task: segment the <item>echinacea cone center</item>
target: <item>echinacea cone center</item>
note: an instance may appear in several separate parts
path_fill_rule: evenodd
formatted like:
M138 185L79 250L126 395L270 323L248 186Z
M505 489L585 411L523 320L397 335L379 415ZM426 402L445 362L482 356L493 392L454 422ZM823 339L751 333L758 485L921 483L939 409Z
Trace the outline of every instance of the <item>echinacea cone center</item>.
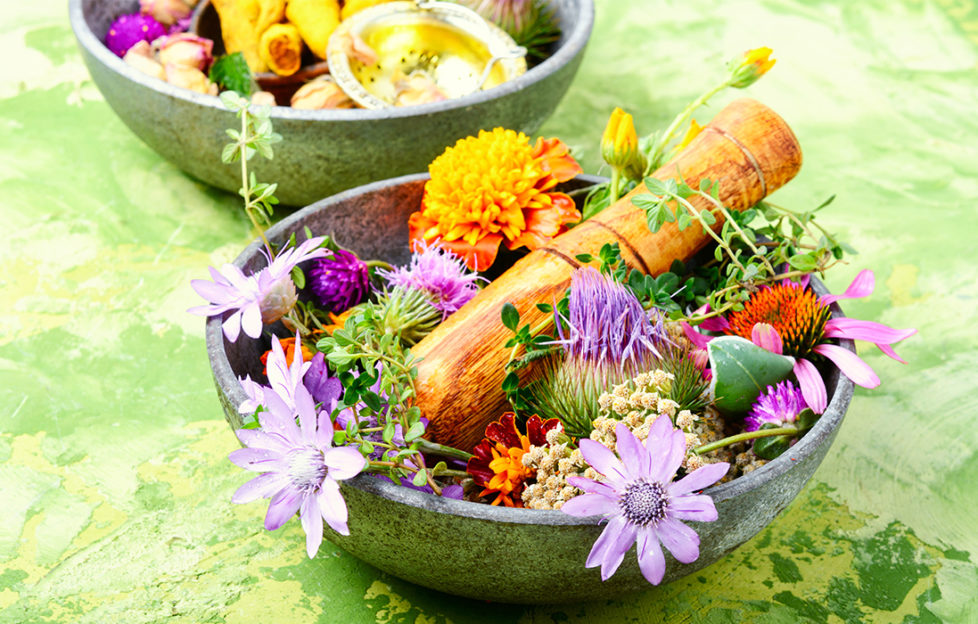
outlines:
M661 484L640 481L628 485L620 499L619 504L625 517L630 523L641 526L657 523L664 518L668 502L665 489Z

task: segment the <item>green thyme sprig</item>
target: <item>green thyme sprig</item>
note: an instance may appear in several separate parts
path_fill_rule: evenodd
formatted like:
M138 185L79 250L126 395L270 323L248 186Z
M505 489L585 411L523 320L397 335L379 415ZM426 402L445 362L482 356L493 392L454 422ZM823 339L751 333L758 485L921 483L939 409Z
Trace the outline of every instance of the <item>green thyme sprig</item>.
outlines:
M716 244L713 260L700 269L683 287L690 290L678 300L662 291L678 285L679 275L673 273L660 276L650 283L647 278L629 276L628 284L638 290L652 291L657 304L673 314L685 304L710 305L711 313L689 318L694 322L739 309L758 286L815 272L822 274L840 262L846 253L855 253L853 249L815 222L815 213L829 205L834 198L830 198L811 211L797 212L763 202L743 212L728 209L719 199L719 184L707 179L701 180L698 189L673 179L663 181L648 176L644 181L649 192L633 196L631 203L645 211L649 231L656 232L666 223L675 223L680 232L696 223ZM751 224L760 216L767 222L755 228ZM713 230L719 216L724 223L719 232ZM693 204L694 200L708 207L700 209Z
M274 132L270 118L271 110L268 106L252 107L249 100L232 91L224 91L219 97L226 108L234 113L241 120L240 129L228 128L226 132L233 142L225 145L222 152L222 161L228 165L240 160L242 185L238 192L244 200L244 210L262 239L269 254L274 258L274 253L264 233L265 228L270 225L274 205L279 203L274 194L277 188L277 184L258 183L253 172L249 172L247 162L257 154L271 161L274 155L271 145L282 140L282 136Z

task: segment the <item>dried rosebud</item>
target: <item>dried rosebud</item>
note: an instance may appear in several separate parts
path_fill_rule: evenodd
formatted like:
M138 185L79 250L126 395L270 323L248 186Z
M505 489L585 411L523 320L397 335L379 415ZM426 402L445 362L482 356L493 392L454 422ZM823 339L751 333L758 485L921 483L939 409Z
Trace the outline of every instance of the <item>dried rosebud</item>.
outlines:
M197 3L197 0L140 0L140 10L142 14L151 16L163 25L170 26L189 17L194 7Z
M215 95L217 95L217 86L210 82L205 74L196 68L178 64L164 64L165 80L172 85L184 88L201 93Z
M735 88L746 88L755 82L774 66L777 61L769 58L772 50L766 46L746 51L741 57L730 62L728 66L731 73L729 84Z
M353 108L354 104L347 94L339 87L331 77L323 76L309 82L298 89L291 99L291 107L298 109L338 109Z
M442 91L431 77L422 71L415 71L405 78L395 83L395 106L407 106L447 100L448 96Z
M274 106L277 104L274 96L271 92L265 91L259 91L251 94L251 103L256 106Z
M124 62L145 74L162 80L166 80L163 66L154 57L150 44L144 41L140 41L129 49L123 58Z
M121 58L136 44L141 41L150 42L166 34L165 28L153 17L137 13L120 16L112 23L106 35L105 43L110 50Z
M213 61L212 51L214 43L210 40L190 33L179 33L157 41L153 46L156 48L159 62L164 65L181 65L204 72L208 70Z

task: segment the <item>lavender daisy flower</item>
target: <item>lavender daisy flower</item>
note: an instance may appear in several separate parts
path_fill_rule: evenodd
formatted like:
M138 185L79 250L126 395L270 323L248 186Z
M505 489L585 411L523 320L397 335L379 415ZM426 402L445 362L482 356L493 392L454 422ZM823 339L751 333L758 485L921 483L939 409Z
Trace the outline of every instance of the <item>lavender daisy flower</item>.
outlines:
M262 498L270 499L264 525L267 530L276 530L298 511L306 537L307 554L311 558L315 556L323 539L323 520L335 531L343 535L349 535L347 507L339 489L338 481L354 477L364 469L367 461L356 448L351 446L332 448L333 428L328 410L318 410L310 392L301 383L290 389L292 396L281 396L275 387L263 389L262 403L265 409L257 413L261 429L241 429L237 431L238 438L246 447L230 453L229 458L236 466L262 474L240 487L231 498L234 503L246 503ZM289 370L280 347L277 352L274 348L269 360L269 369ZM286 404L291 398L293 406Z
M450 252L435 245L422 247L413 254L409 266L396 268L391 271L379 271L391 287L423 292L433 308L441 312L443 320L456 311L476 295L479 289L477 282L481 279L477 273L469 271L462 260Z
M644 446L623 423L616 428L618 458L607 447L589 439L581 439L579 447L587 463L606 478L603 483L580 477L568 477L568 483L587 492L566 502L561 508L563 512L580 517L603 515L609 522L594 544L586 562L588 568L600 566L602 581L610 578L618 568L632 544L636 542L639 567L644 577L655 586L661 582L665 571L665 558L660 544L665 546L678 561L690 564L699 556L699 536L679 520L714 521L718 516L713 500L707 495L693 493L712 485L726 474L730 464L716 463L700 467L676 483L672 481L685 455L686 443L684 432L674 429L668 416L661 416L652 425Z
M189 313L205 316L214 316L229 311L233 311L222 325L225 336L230 342L235 342L241 330L252 339L260 337L263 324L273 323L291 311L297 300L297 293L290 274L293 268L304 261L325 256L326 250L319 247L326 237L316 237L307 240L295 248L284 250L261 271L253 275L246 275L237 267L231 264L225 264L220 271L209 266L213 282L204 280L192 280L191 285L196 292L211 304L188 309Z
M323 258L315 260L309 272L309 282L311 290L323 307L328 311L340 313L362 302L370 291L370 279L368 266L350 251L338 250Z
M127 51L140 41L150 43L166 34L164 26L151 16L135 13L121 16L110 24L105 40L106 46L115 54L120 57L124 57Z
M770 423L779 427L789 423L794 423L801 412L809 408L799 388L789 381L783 381L774 386L767 386L766 392L761 394L753 405L748 415L744 418L745 426L745 431L757 431L764 425Z

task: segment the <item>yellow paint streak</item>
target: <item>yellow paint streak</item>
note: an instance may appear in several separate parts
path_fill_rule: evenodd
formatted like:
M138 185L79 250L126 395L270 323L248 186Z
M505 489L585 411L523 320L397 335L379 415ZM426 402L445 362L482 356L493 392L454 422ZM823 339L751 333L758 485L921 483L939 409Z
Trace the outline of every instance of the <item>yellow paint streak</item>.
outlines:
M920 268L915 265L899 264L894 266L885 283L890 292L890 300L894 307L906 306L924 302L931 297L932 292L916 298L912 294L912 290L916 287Z
M20 594L10 589L0 590L0 610L6 609L19 600Z
M418 612L418 608L392 589L391 586L377 579L366 590L363 597L365 601L382 597L387 598L387 604L377 609L375 616L375 624L390 624L396 621L402 621L407 619L400 617L408 615L413 612L418 613L413 621L417 624L433 624L437 623L437 618ZM446 620L446 624L452 624L451 620Z
M302 586L301 582L292 580L283 581L269 578L268 571L294 566L300 563L305 556L304 548L298 547L292 540L287 540L287 544L276 544L281 550L277 553L272 550L263 549L256 555L249 558L246 568L247 574L261 579L261 591L243 591L237 601L229 607L227 612L224 616L226 624L253 624L257 622L274 622L278 621L301 622L315 622L321 613L318 604L311 603ZM272 536L266 534L258 537L256 541L262 541ZM275 539L283 539L285 536L276 535ZM275 600L268 600L269 595L275 596Z

